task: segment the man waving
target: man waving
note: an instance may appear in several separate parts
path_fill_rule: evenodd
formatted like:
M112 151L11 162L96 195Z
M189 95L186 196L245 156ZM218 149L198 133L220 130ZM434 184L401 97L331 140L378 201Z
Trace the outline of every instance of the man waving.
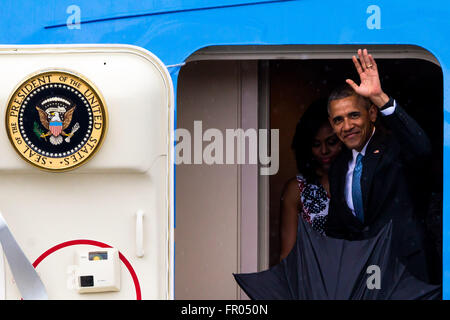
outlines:
M424 239L423 228L417 219L418 209L413 195L417 186L411 183L411 177L416 174L417 168L423 167L431 154L431 146L425 133L413 119L390 97L382 90L375 60L366 49L358 51L359 60L353 55L353 61L360 78L360 85L347 78L345 84L332 92L328 101L329 120L338 137L348 148L336 160L330 170L330 184L331 198L326 232L328 236L353 240L368 238L374 235L391 219L393 223L393 239L394 251L410 272L425 282L428 278L424 248ZM382 117L384 126L379 125L378 117Z

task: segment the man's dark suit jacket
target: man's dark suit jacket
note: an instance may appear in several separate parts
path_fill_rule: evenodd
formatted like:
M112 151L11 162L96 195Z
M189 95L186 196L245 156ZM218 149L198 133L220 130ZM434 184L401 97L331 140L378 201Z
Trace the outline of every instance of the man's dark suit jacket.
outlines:
M431 154L431 145L425 133L419 126L401 107L397 105L394 113L388 116L381 115L384 128L376 124L376 129L366 149L365 155L362 161L363 167L361 178L361 187L363 199L364 215L363 224L353 215L346 202L344 191L346 174L348 170L348 164L352 157L351 149L343 151L335 161L330 169L329 176L331 197L328 218L326 228L326 234L332 237L353 240L365 239L374 236L388 221L393 220L393 239L394 251L400 259L414 275L424 280L428 279L425 260L423 227L418 218L423 213L417 197L420 192L420 181L416 180L430 168L424 167ZM424 187L422 197L426 194Z

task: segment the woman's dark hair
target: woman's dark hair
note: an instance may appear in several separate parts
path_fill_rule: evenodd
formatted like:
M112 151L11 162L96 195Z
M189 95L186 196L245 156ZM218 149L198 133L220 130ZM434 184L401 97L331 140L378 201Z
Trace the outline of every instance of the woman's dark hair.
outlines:
M291 147L293 150L295 155L298 172L301 173L308 183L317 183L319 178L316 173L317 164L312 155L312 144L316 135L323 124L328 123L327 99L321 99L312 103L303 114L297 124Z

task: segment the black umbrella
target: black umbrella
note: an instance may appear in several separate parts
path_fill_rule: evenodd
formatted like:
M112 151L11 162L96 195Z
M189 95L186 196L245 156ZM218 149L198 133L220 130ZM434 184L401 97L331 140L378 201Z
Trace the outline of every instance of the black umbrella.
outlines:
M436 299L440 297L440 287L422 282L409 273L401 262L393 255L391 243L392 222L383 227L375 237L365 240L351 241L327 237L313 230L309 224L299 218L298 234L296 244L288 256L277 265L265 271L246 274L234 274L237 283L252 300L263 300L336 299L340 300L355 299ZM380 282L375 281L378 275Z

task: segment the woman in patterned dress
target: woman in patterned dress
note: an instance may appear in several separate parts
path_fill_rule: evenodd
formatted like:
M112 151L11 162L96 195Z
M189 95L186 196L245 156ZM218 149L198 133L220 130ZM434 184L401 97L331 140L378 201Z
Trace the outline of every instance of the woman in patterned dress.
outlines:
M329 124L327 110L327 101L319 100L311 105L304 113L297 125L292 145L299 174L287 182L284 188L281 200L281 222L280 226L281 244L280 260L284 259L292 249L296 241L298 220L299 216L312 225L313 229L323 234L328 212L329 198L329 188L328 171L332 162L337 156L341 150L342 144Z

